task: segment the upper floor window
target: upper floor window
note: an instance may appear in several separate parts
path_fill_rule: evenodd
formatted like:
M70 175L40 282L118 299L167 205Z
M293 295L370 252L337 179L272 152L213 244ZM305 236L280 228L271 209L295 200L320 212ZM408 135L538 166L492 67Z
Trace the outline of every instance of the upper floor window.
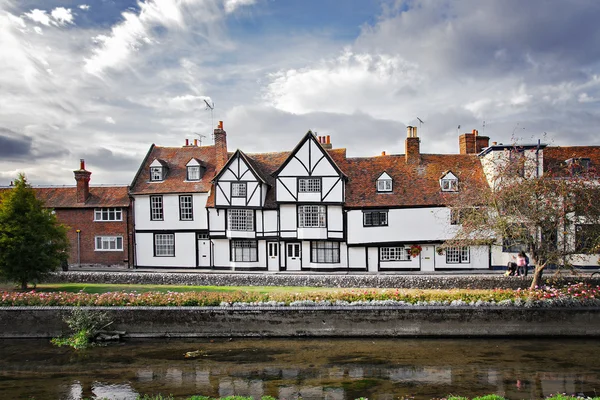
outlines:
M458 190L458 178L451 172L447 172L440 180L440 186L442 191L445 192L457 192Z
M321 180L318 178L300 178L299 181L299 192L312 193L317 193L321 191Z
M95 236L95 251L123 251L123 236Z
M579 175L583 173L587 173L590 168L591 162L590 158L583 158L580 157L576 158L571 158L565 161L570 173L574 175Z
M599 241L600 235L600 224L583 224L581 225L576 225L575 236L575 251L582 254L591 253L596 251L600 245Z
M384 172L380 176L377 180L377 192L392 192L393 188L393 183L392 179L388 174Z
M303 205L298 207L298 228L322 228L326 227L326 207L321 205Z
M193 220L193 208L192 195L179 195L179 205L180 221L189 221Z
M254 210L234 209L229 209L228 212L228 230L235 231L254 231Z
M153 181L162 181L163 179L163 167L151 167L150 170L150 180Z
M187 180L191 181L195 181L200 180L200 166L198 165L195 165L191 166L187 166Z
M94 214L94 221L122 221L122 208L96 208Z
M162 181L165 179L166 175L166 168L167 164L163 161L158 159L155 159L150 165L150 181Z
M367 227L368 226L388 226L388 210L384 211L378 210L380 211L363 211L363 226Z
M246 183L237 182L233 182L231 185L231 196L234 197L246 197L246 187L247 189Z
M161 196L150 196L150 219L153 220L163 220L163 197Z

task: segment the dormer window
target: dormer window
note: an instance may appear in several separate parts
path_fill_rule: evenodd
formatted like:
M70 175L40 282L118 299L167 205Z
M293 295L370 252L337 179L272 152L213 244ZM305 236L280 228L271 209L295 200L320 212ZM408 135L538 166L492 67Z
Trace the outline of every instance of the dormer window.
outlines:
M162 160L156 159L155 159L150 166L150 181L162 181L165 179L166 175L166 162L165 164Z
M192 158L186 165L186 180L191 181L198 181L202 178L204 167L201 162L197 158Z
M440 186L442 191L445 192L458 192L458 178L451 172L447 172L440 180Z
M583 158L577 157L579 158L571 158L565 161L568 168L572 174L577 175L588 172L589 170L591 161L590 158Z
M392 179L388 174L384 172L377 180L377 192L392 192L393 188L393 183Z

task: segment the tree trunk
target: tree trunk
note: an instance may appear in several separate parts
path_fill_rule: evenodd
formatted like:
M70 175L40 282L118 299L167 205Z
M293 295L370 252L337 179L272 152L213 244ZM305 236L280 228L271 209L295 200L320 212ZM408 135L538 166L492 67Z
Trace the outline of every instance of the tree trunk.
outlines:
M534 270L532 282L530 288L530 289L534 289L540 285L542 278L543 270L545 269L546 265L547 264L543 264L541 265L536 265Z
M22 281L20 282L21 288L22 291L26 291L27 289L27 281Z

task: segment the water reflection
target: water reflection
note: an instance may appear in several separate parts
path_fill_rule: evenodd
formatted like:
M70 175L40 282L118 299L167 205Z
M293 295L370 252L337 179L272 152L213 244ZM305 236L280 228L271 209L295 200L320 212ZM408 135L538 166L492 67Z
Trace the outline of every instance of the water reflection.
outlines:
M424 399L458 393L469 397L487 393L498 393L510 398L539 398L560 392L590 395L600 394L600 364L596 362L600 347L597 340L514 340L366 339L358 340L324 339L298 340L264 339L260 340L227 340L133 341L120 345L77 352L52 347L47 341L3 340L0 349L0 392L5 398L66 399L79 400L85 398L134 399L139 394L171 394L180 398L196 394L215 396L243 395L258 398L268 395L281 399L321 399L344 400L364 396L373 399L390 399L406 396ZM183 358L186 351L203 350L199 358Z

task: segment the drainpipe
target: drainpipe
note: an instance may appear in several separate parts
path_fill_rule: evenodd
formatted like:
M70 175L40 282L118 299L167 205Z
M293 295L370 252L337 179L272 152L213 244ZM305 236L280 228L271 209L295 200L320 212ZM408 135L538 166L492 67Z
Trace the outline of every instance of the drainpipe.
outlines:
M80 252L80 236L81 230L79 229L76 230L77 236L77 261L78 267L81 267Z
M536 151L536 178L539 178L539 159L540 143L540 139L538 139L538 141Z

